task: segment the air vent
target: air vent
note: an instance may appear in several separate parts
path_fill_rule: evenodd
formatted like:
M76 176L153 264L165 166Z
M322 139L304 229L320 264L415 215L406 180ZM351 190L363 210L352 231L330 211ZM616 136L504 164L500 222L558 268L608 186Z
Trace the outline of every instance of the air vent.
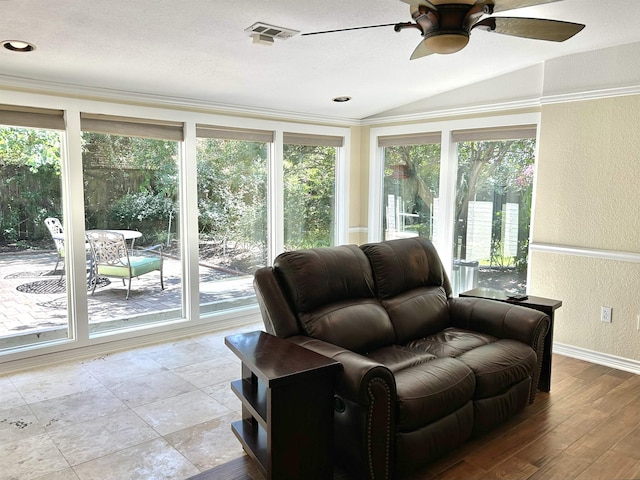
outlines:
M272 38L270 39L288 39L301 32L295 30L279 27L259 22L258 22L244 30L255 40L256 36L262 39Z

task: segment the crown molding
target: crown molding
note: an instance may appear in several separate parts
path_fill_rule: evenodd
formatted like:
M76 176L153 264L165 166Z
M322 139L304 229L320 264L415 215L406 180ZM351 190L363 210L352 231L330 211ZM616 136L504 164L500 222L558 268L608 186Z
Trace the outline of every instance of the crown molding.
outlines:
M390 116L375 118L369 117L362 120L363 125L372 126L388 125L392 124L416 122L440 119L447 117L455 117L491 113L498 113L524 109L539 108L540 104L539 98L525 99L505 102L481 104L469 106L442 109L425 112Z
M640 85L633 85L629 86L615 87L608 88L596 89L587 91L548 95L543 96L540 100L541 105L547 105L580 101L602 99L615 97L636 95L640 94Z
M327 116L288 111L228 104L184 97L165 96L138 92L85 86L59 82L42 81L28 78L0 74L0 89L21 91L27 93L61 96L98 101L105 101L163 108L171 108L204 111L208 113L251 117L264 119L313 123L320 124L347 126L358 126L362 124L360 119Z

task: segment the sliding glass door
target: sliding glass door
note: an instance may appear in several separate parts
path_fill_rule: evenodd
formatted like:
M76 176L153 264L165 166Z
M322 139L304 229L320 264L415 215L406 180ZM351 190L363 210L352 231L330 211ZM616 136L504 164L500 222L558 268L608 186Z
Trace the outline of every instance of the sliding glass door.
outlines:
M397 133L402 127L379 128L380 135L371 130L378 148L372 158L371 197L376 207L370 218L371 225L370 241L421 236L431 239L448 269L454 295L476 287L488 287L511 293L525 293L526 288L537 126L533 115L511 116L514 123L510 125L456 129L452 127L470 123L463 121L438 124L443 130L435 132Z
M526 286L535 150L535 126L515 128L502 128L453 132L453 138L457 146L457 172L453 248L452 285L456 294L477 286L495 288L511 293L525 293Z

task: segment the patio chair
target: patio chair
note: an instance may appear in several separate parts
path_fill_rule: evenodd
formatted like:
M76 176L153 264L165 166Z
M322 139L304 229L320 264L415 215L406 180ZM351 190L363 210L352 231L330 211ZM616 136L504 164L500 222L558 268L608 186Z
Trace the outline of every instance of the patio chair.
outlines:
M63 266L61 277L64 273L64 261L65 257L64 242L64 231L61 223L58 218L53 217L49 217L44 220L45 225L49 231L54 242L56 249L57 255L57 259L56 264L54 268L54 274L57 270L58 265L62 260Z
M157 245L144 249L128 250L124 235L113 231L103 230L90 230L85 233L91 249L92 261L92 296L95 291L98 276L121 278L125 286L125 279L129 279L126 299L129 298L131 287L131 279L156 270L160 271L160 279L161 289L164 290L163 277L163 264L162 245Z

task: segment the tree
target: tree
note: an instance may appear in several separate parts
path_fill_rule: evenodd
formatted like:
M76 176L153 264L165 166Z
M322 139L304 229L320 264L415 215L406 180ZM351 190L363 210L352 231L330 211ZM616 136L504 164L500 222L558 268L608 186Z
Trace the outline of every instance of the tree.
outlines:
M530 208L532 165L534 160L535 140L529 139L520 140L465 142L458 143L458 173L455 215L456 220L454 239L454 251L459 258L467 259L467 228L470 202L483 195L487 198L494 195L502 197L509 192L517 192L523 200L519 202L520 237L524 234L528 240L530 217ZM494 242L501 237L499 231L501 208L494 208L494 226L492 233ZM519 238L519 242L526 241L524 238Z
M290 250L304 248L310 248L333 245L334 222L336 155L335 147L286 144L284 148L284 181L285 249Z
M248 249L256 249L262 255L266 255L267 228L267 143L217 139L200 139L197 150L199 229L201 236L210 236L222 242L226 249L227 240L233 239L237 243L244 243ZM265 262L266 258L260 261Z
M385 192L388 194L392 193L404 200L407 211L420 215L418 225L412 228L417 228L420 235L431 237L433 232L431 230L431 208L439 194L440 163L441 149L439 144L393 146L385 148Z
M61 196L60 173L60 133L56 131L29 128L4 127L0 129L0 167L1 171L0 196L0 241L14 241L26 238L38 238L48 234L42 223L47 216L59 216L61 209L60 200Z
M165 241L175 227L174 218L177 212L178 188L178 144L174 141L88 132L83 132L83 171L85 186L85 220L88 228L104 228L114 223L124 228L135 228L145 232L145 240L153 242Z

